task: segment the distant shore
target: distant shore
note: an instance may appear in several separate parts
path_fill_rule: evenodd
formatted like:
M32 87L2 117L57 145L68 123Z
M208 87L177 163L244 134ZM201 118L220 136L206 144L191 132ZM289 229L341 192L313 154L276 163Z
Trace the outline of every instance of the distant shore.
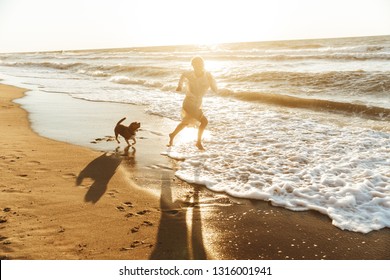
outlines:
M148 116L134 106L84 101L52 95L47 100L47 106L61 106L70 109L69 118L61 117L59 129L67 133L76 130L80 138L80 142L72 144L45 138L32 131L27 112L11 100L23 97L26 90L6 85L0 85L0 132L0 173L2 177L0 184L0 222L0 259L221 259L390 259L390 228L363 234L340 230L332 225L328 217L313 211L295 212L272 206L267 202L237 199L211 192L200 186L189 185L173 176L178 163L160 154L166 143L166 134L171 124L166 124L162 118ZM143 129L139 133L135 149L119 146L108 137L117 117L130 112L132 117L140 119ZM82 121L90 124L82 133ZM71 120L81 120L77 127Z

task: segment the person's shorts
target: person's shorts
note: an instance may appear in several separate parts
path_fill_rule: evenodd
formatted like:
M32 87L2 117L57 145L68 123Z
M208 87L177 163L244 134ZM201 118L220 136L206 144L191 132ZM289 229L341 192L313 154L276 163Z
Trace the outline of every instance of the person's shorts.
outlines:
M202 110L199 105L194 102L190 99L185 99L183 103L182 116L182 120L189 123L200 122L204 115Z

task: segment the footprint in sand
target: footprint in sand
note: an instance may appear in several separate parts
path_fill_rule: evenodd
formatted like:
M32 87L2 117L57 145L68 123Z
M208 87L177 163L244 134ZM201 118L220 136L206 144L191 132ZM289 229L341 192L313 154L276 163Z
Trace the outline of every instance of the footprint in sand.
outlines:
M47 168L37 168L39 169L35 169L34 172L39 173L43 173L51 171Z
M65 173L67 174L63 174L62 177L66 179L71 179L73 180L77 178L77 175L73 173Z
M104 136L106 137L98 138L95 139L91 141L89 142L93 144L98 144L100 142L110 142L115 140L116 139L112 136Z
M14 163L18 160L23 158L23 156L20 156L12 154L12 155L1 156L0 159L1 159L7 162L8 163Z
M149 221L144 221L141 225L133 227L134 228L131 228L130 232L132 233L136 233L140 231L140 229L142 226L146 226L148 227L153 226L153 223Z
M42 163L38 161L30 161L25 164L33 166L39 165Z
M141 210L143 211L138 211L137 214L140 215L144 215L151 212L150 210Z
M115 193L111 192L109 192L106 194L113 198L115 198Z
M144 226L153 226L153 223L149 221L146 221L146 220L141 224Z
M29 174L18 174L17 176L21 178L22 179L29 180L28 175Z
M132 233L137 233L139 231L139 227L135 226L137 227L133 227L130 231Z
M132 202L127 201L122 203L124 206L117 206L116 208L120 211L122 212L127 210L125 208L124 205L125 206L129 208L130 208L134 207Z
M123 204L126 206L130 208L134 207L132 203L133 202L124 202Z
M143 215L144 215L151 212L150 210L144 210L136 212L136 214L132 213L129 213L125 214L126 219L127 218L134 217L136 215L140 216ZM125 207L121 206L117 206L116 209L122 212L126 211ZM127 206L131 208L134 206Z
M116 196L114 195L120 193L116 190L112 190L112 191L107 192L107 195L112 196L110 197L115 198Z
M136 249L138 247L142 246L148 248L152 248L153 246L153 244L147 242L141 241L133 241L130 245L130 247L122 247L120 250L120 251L124 251Z

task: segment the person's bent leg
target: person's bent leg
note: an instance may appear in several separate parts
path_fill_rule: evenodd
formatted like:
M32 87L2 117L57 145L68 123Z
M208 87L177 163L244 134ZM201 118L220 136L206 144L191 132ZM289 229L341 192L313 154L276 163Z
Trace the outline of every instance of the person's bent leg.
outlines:
M169 134L170 140L168 146L172 146L173 145L173 141L177 134L187 126L187 123L183 122L180 122L172 133Z
M196 145L200 150L204 150L204 148L202 144L202 139L203 133L205 129L208 124L208 121L206 117L204 116L203 116L200 121L201 123L199 127L198 134L198 139Z

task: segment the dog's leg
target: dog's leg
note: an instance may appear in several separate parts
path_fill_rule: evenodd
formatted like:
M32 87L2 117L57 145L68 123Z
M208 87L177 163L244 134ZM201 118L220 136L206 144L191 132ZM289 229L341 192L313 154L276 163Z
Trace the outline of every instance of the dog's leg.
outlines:
M134 136L130 138L134 141L133 142L132 145L136 144L136 140Z
M124 140L127 142L128 146L131 146L128 140L126 139Z
M118 139L118 133L115 132L115 138L118 143L120 143L120 141Z

